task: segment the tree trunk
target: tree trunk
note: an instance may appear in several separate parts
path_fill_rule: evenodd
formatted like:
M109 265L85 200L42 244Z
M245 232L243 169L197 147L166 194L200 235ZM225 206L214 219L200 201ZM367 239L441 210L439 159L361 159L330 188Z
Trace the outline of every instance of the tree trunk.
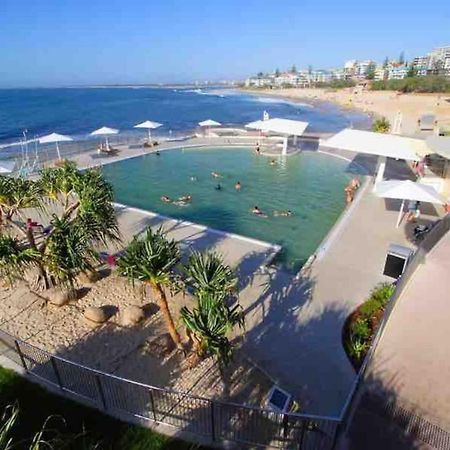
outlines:
M184 351L180 336L177 331L168 305L167 298L163 289L161 285L152 285L153 290L157 297L160 308L166 323L167 328L172 339L178 349Z
M49 278L41 261L37 261L37 265L39 273L38 278L36 285L36 290L47 290L50 286ZM35 241L32 226L26 228L26 233L27 239L31 248L38 251Z

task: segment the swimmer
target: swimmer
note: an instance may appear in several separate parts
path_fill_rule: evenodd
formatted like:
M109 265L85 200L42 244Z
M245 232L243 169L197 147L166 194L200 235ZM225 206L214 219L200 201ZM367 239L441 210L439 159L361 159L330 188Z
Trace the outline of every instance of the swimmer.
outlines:
M160 200L165 203L172 203L172 200L170 199L171 198L165 195L164 195L160 197Z
M350 183L349 186L354 190L358 189L360 187L360 183L358 178L353 178Z
M235 189L238 191L242 190L241 189L241 185L240 181L237 181L236 185L235 183Z
M259 209L258 206L255 205L251 212L253 212L251 213L260 217L267 218L268 216Z
M156 156L160 156L160 153L158 149L156 152Z
M222 190L222 188L219 182L215 188L215 190L219 190L218 191Z
M293 214L291 210L287 210L285 211L274 211L273 215L276 217L288 217L293 215L291 214Z
M197 181L198 181L198 178L195 176L191 176L190 179L190 181L194 181L192 182Z
M222 176L218 173L213 171L212 173L211 171L211 175L215 178L219 178Z
M256 146L255 150L258 155L260 154L260 148L259 141L256 145Z
M183 196L179 198L178 197L178 202L186 203L190 203L192 201L192 197L189 193L188 195Z
M275 166L277 164L275 160L273 159L272 159L269 164L272 166Z

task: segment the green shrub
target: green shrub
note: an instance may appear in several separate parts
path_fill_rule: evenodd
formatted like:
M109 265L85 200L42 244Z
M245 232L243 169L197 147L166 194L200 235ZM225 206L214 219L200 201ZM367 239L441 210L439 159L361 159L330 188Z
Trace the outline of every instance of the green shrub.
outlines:
M394 290L395 289L393 285L389 283L382 283L376 287L371 293L370 298L377 301L381 303L383 307L386 305L393 294Z
M417 93L434 93L441 92L443 93L450 92L450 78L443 76L421 76L409 77L399 80L386 80L374 81L371 86L371 90L389 90L400 91L406 93L416 92Z
M348 343L347 347L347 351L351 357L358 361L361 361L367 351L369 347L369 346L368 342L365 342L359 339L353 338L351 338Z
M384 117L375 120L372 126L372 131L380 133L389 133L391 126L390 122Z
M350 328L350 332L352 337L360 339L365 340L369 338L371 334L371 328L370 328L368 320L365 318L358 318L356 321L351 324Z

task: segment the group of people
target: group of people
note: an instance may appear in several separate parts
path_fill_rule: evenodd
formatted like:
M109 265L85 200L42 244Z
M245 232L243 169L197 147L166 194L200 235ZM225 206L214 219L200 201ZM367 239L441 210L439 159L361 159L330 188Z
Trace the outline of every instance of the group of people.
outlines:
M180 197L175 201L172 200L169 196L165 195L161 196L161 201L165 203L171 203L178 206L185 206L190 203L192 202L192 195L188 194L181 197Z
M283 211L273 211L273 216L276 217L289 217L293 215L292 211L290 210L287 210ZM251 211L252 214L261 217L266 218L270 217L267 214L260 210L258 206L256 204Z
M349 204L353 201L355 193L359 188L360 186L360 182L358 178L353 178L348 184L345 188L344 191L346 195L346 203Z

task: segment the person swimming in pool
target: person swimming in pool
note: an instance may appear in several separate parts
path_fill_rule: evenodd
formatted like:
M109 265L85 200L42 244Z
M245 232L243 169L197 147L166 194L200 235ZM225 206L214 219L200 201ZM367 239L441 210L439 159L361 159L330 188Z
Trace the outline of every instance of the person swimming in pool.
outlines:
M255 205L251 212L252 212L253 215L258 215L256 216L267 218L268 216L260 210L258 206Z
M269 164L272 166L275 166L277 164L275 160L273 159L272 159Z
M191 176L190 179L190 181L194 181L192 182L198 181L198 178L195 176Z
M172 203L172 202L171 198L165 195L164 195L160 197L160 200L165 203Z
M219 178L222 176L218 173L213 171L212 173L211 171L211 175L215 178Z
M293 214L291 210L287 210L285 211L274 211L273 215L276 217L289 217Z
M240 191L241 189L241 185L240 181L237 181L235 185L235 187L236 191Z
M215 188L215 190L219 191L222 190L222 187L220 183L218 183Z
M186 194L188 195L183 196L179 198L178 197L178 202L186 203L190 203L192 200L192 196L190 194Z

